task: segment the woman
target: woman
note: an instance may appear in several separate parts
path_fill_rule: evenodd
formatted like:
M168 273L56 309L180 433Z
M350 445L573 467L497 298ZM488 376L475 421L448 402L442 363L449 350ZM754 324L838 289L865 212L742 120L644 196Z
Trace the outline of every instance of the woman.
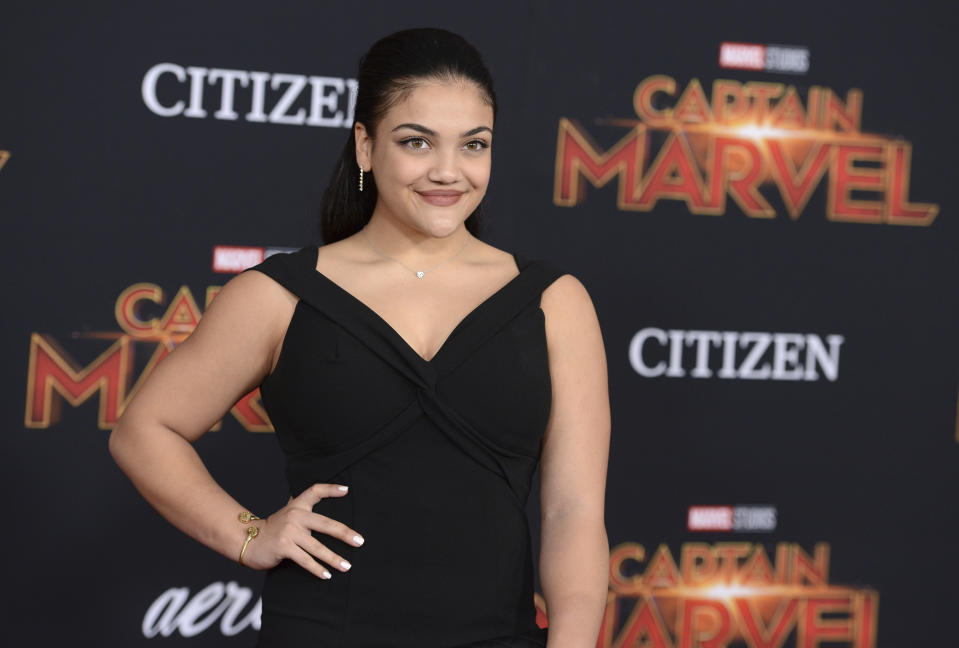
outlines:
M524 508L534 469L540 463L542 524L540 577L549 619L548 648L593 648L607 592L608 544L603 519L609 431L609 412L604 349L592 302L579 280L549 265L497 249L477 239L477 211L487 188L496 104L491 78L478 53L459 36L442 30L415 28L377 41L361 61L354 127L323 201L324 244L274 256L226 283L191 336L154 369L110 435L110 452L150 504L178 528L231 559L267 572L259 646L429 647L546 646L548 632L535 624L530 541ZM251 514L214 482L191 445L241 397L258 386L286 457L291 500L263 520Z

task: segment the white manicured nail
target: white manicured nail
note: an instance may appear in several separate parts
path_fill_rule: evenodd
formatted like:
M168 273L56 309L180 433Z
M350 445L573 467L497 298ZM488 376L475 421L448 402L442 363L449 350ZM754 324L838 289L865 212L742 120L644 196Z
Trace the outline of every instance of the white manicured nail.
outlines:
M351 564L347 561L343 560L340 564L344 569L349 569L351 566Z
M361 536L357 535L356 534L353 538L354 542L358 544L363 544L364 540Z
M344 492L348 490L348 487L346 486L338 486L338 490L343 491L345 491Z
M324 571L323 573L323 577L327 579L331 578L331 573L328 571Z

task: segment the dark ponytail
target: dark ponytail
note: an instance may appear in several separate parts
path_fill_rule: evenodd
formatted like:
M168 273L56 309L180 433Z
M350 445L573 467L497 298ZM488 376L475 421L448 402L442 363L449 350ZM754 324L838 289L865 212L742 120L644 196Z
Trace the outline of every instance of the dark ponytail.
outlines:
M354 123L363 123L372 138L378 123L391 106L400 101L421 82L428 80L458 81L467 80L477 85L492 108L495 120L497 104L491 75L477 50L461 37L449 31L431 28L420 28L400 31L385 37L375 43L359 61L358 89L354 113ZM320 226L323 242L329 244L355 234L369 221L376 203L377 191L372 173L364 172L364 192L358 192L359 168L356 160L354 131L351 125L349 136L323 196L320 214ZM477 236L482 228L481 203L466 220L465 225L472 235Z

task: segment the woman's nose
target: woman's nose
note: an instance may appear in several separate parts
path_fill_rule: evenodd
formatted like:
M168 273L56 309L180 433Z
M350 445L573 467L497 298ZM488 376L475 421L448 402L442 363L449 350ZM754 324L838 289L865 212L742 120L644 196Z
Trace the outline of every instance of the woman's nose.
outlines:
M433 156L434 164L431 169L428 177L431 181L441 183L451 183L456 181L459 176L459 172L455 150L454 151L438 152Z

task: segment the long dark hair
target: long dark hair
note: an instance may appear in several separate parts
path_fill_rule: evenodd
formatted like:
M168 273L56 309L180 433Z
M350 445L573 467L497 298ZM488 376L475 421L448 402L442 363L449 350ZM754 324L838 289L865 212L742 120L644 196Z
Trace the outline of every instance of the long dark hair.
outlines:
M492 78L478 51L458 34L434 28L418 28L396 32L377 41L359 61L358 88L354 113L354 123L362 123L372 138L378 123L392 105L400 101L420 83L426 80L468 80L477 85L492 108L495 120L497 105ZM320 227L324 243L332 243L356 233L369 221L376 203L377 191L371 177L364 177L364 192L358 192L359 169L356 159L355 135L351 125L350 133L323 197L320 213ZM477 237L482 225L479 205L465 222L468 231Z

